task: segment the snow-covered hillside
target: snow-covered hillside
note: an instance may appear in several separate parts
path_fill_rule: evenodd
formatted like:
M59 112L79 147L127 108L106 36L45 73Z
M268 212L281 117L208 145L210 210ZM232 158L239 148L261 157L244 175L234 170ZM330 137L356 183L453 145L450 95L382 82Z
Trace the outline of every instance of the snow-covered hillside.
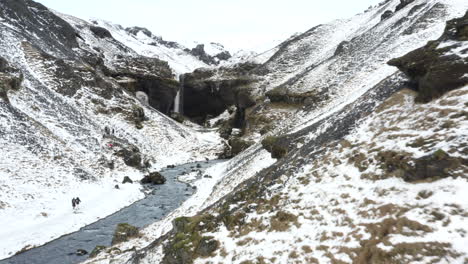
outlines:
M246 136L257 141L268 136L262 145L278 156L276 162L267 159L260 143L255 144L228 163L218 165L218 170L211 171L216 183L209 198L197 204L196 210L188 203L170 217L144 230L144 240L137 239L118 245L126 254L103 253L88 263L258 263L465 263L468 255L466 248L466 229L468 205L463 197L467 184L467 168L466 139L468 124L466 120L466 85L426 104L415 104L416 93L410 90L412 84L397 69L386 64L389 60L403 55L439 37L444 31L446 21L464 15L468 7L467 1L391 0L382 3L353 18L318 26L285 42L267 56L267 61L252 69L251 65L221 68L212 72L202 71L190 75L190 81L185 88L211 89L212 94L229 89L235 92L249 90L251 98L256 98L256 106L244 108L247 124L243 128ZM455 42L445 41L438 48L451 47L442 54L457 54L452 60L465 59L464 39ZM454 31L465 32L463 21ZM168 222L172 220L172 231L163 235L170 227ZM259 135L260 127L271 127ZM250 167L251 162L264 165Z
M118 69L119 57L140 59L138 54L116 40L103 40L88 34L87 24L69 24L41 5L28 0L22 1L0 1L0 56L1 60L0 75L2 94L0 100L0 223L3 227L0 231L0 258L10 256L23 249L39 245L91 223L116 211L143 197L139 183L123 185L118 191L114 186L122 182L124 175L138 181L146 172L157 170L168 165L215 158L220 150L221 139L214 131L199 132L176 122L149 106L138 101L133 93L119 85L119 80L105 74L106 67ZM152 76L163 78L173 78L172 70L162 62L154 59ZM78 215L72 214L71 199L77 196L83 201L82 213ZM14 89L9 89L8 81L12 79L23 83ZM148 70L144 64L139 64L127 71ZM82 27L79 33L74 32L73 27ZM105 127L114 132L105 134ZM98 62L100 56L104 64Z
M331 142L315 149L315 155L300 155L305 161L295 166L290 163L283 163L277 178L272 182L260 180L259 184L269 184L263 196L245 194L235 204L228 200L231 207L227 213L234 218L233 223L225 222L215 229L202 230L199 235L213 237L221 244L213 256L199 259L194 263L219 262L240 263L262 261L266 263L331 263L339 261L343 263L386 263L390 261L401 263L464 263L468 257L466 231L468 204L465 198L465 191L468 186L468 173L466 149L468 122L465 111L468 100L468 86L427 104L420 105L414 104L415 92L405 89L395 94L386 101L355 130L341 141ZM418 164L427 160L436 168L448 171L451 178L419 178L414 174L402 175L404 164ZM419 176L438 175L442 173L427 170L419 172ZM224 213L216 207L203 213L216 215ZM249 192L255 186L251 186L238 193Z
M88 22L62 14L53 13L29 0L3 0L0 4L0 34L5 41L0 42L0 147L0 224L9 228L0 230L0 258L8 256L28 245L38 245L106 215L142 197L138 184L124 185L118 190L113 188L125 175L138 180L144 173L172 164L217 157L223 151L239 148L240 155L207 170L205 176L190 174L180 178L196 186L197 192L167 217L141 230L141 236L106 249L86 263L464 263L468 260L467 241L468 206L464 192L468 185L467 121L468 91L468 49L468 2L463 0L387 0L350 19L333 21L292 37L263 54L239 54L220 66L205 67L223 49L218 45L187 49L176 43L165 41L143 28L125 28L98 20ZM178 91L186 115L202 123L221 113L216 119L225 142L214 130L180 124L160 113L169 114ZM76 195L82 198L86 212L76 217L71 214L70 199ZM148 101L136 99L137 92L147 94ZM424 94L424 104L414 102ZM181 84L173 79L182 73Z
M194 72L186 78L184 90L191 95L184 104L188 106L199 104L198 98L212 97L214 101L221 101L227 108L231 105L241 106L240 112L245 111L247 132L255 141L260 138L261 131L266 129L276 134L298 131L337 111L355 100L384 79L399 70L390 66L386 62L425 44L428 40L438 38L443 31L447 20L463 15L468 5L467 1L419 0L411 1L404 5L400 5L400 0L384 2L352 18L334 21L328 24L319 25L302 34L291 37L276 48L256 56L245 57L258 65L243 64L214 69L210 72ZM258 104L252 108L243 106L242 99L246 94ZM199 114L202 118L219 112L207 107L205 112ZM225 95L242 93L243 97ZM265 96L270 100L271 104L262 100Z
M107 29L115 39L140 55L150 57L155 57L169 63L174 72L177 76L184 73L189 72L202 67L210 67L208 65L185 50L186 48L174 42L166 42L160 37L155 36L149 31L143 28L133 28L125 29L119 25L100 20L94 20L90 22L96 26L97 26ZM80 21L73 17L68 16L61 14L64 18L77 28L87 28L86 26L89 22ZM88 37L85 39L92 39L93 34L89 30L89 32L82 31L83 35Z

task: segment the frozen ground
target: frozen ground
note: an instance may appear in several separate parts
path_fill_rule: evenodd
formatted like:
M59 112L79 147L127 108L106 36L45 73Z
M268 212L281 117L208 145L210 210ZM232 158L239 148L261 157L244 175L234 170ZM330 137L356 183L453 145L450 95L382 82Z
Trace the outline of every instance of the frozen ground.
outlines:
M387 100L352 133L341 142L323 146L324 152L315 158L308 164L300 167L294 175L280 177L274 185L270 186L267 199L273 204L273 210L265 210L253 200L233 206L257 208L254 212L246 213L243 224L228 231L223 224L216 232L204 233L203 236L213 236L221 242L221 249L212 257L200 259L195 263L241 263L261 260L265 263L332 263L338 261L345 263L356 261L378 263L379 257L390 256L402 263L465 263L468 257L466 219L468 215L468 204L464 198L468 183L468 167L461 165L451 172L452 177L408 183L394 173L389 174L379 157L389 151L402 154L407 158L414 159L430 155L442 150L454 158L467 159L466 148L468 125L465 111L468 100L468 87L454 91L429 104L419 105L414 103L414 92L404 89Z

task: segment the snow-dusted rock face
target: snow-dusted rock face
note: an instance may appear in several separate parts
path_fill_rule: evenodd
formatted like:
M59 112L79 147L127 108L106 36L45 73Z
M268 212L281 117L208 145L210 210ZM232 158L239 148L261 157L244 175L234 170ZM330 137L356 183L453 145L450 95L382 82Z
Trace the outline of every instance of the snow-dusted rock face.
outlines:
M300 129L315 122L324 115L337 110L356 99L385 78L395 73L397 69L386 64L389 60L403 55L426 44L428 40L437 39L443 31L447 20L463 15L466 4L462 1L449 1L423 0L409 1L402 5L399 0L384 2L352 18L334 21L328 24L319 25L302 34L290 38L266 55L268 59L263 63L246 71L233 76L232 70L214 69L211 74L206 74L199 77L200 83L205 83L205 89L199 89L200 93L190 98L207 97L206 92L210 93L215 97L222 91L229 90L242 91L257 99L257 107L247 111L244 124L250 129L254 138L264 127L276 128L285 132L295 128ZM264 95L274 104L273 111L280 117L270 119L272 111L264 111ZM238 79L250 80L247 85L232 86L230 80ZM382 15L387 11L393 11L392 15L382 21ZM304 111L299 111L294 117L287 112L301 110L302 106ZM287 115L288 122L280 122ZM268 122L254 122L260 119ZM285 111L285 104L290 106ZM226 67L235 69L236 66Z
M278 160L268 160L259 143L252 146L228 163L221 164L211 175L218 183L214 186L206 185L211 194L205 197L199 196L202 206L188 203L169 218L153 225L145 231L144 239L120 245L121 249L141 248L121 255L102 254L87 263L108 263L113 261L127 263L464 263L468 259L466 228L468 204L463 197L468 184L467 121L466 112L468 87L459 82L456 88L425 104L416 103L417 92L410 90L411 82L397 68L386 65L388 61L420 47L444 33L445 21L463 16L468 8L467 1L388 0L353 18L318 26L283 43L266 62L245 74L254 82L247 86L251 96L257 95L257 106L246 109L246 120L274 126L265 133L276 138L272 141L284 150ZM237 79L230 69L217 69L200 75L199 81L209 85ZM464 58L464 39L455 43L438 44L448 54L457 54L457 58ZM273 125L267 122L262 116L274 119ZM250 165L256 162L260 165L261 171ZM194 211L205 209L194 215Z
M175 122L154 108L167 109L168 100L172 104L178 86L173 72L168 63L155 58L144 57L109 35L107 31L97 28L92 24L67 16L60 17L41 5L29 0L0 1L0 226L0 258L10 256L23 249L39 245L93 222L143 197L139 184L125 184L118 190L114 189L115 184L121 182L125 176L130 176L135 182L141 178L144 170L156 170L167 165L214 158L221 152L219 136L215 133L197 131ZM72 214L71 199L78 196L82 199L82 214ZM142 103L134 96L136 91L146 92L150 106ZM168 95L169 99L154 102L157 92ZM166 87L167 91L161 91L160 87Z
M462 17L449 21L443 35L438 40L430 42L425 46L421 48L411 52L403 57L394 59L389 62L390 65L396 66L411 78L412 83L419 92L418 101L427 102L449 90L468 84L468 47L468 12Z
M198 48L189 49L178 43L164 40L159 36L155 36L152 32L145 28L138 27L124 28L119 25L113 24L109 22L100 20L92 20L91 22L94 26L106 29L114 39L118 41L142 56L157 58L168 63L176 76L187 72L191 72L198 68L206 67L210 67L230 58L222 55L228 53L222 46L214 44L206 45L200 44ZM88 24L88 22L78 21L74 18L61 14L57 14L63 17L72 24L76 24L76 28L80 29L83 24Z

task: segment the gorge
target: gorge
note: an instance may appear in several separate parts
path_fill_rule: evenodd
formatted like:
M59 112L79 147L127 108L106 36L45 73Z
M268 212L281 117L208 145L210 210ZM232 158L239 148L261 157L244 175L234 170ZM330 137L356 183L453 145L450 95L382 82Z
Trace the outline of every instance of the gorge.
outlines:
M465 263L468 258L467 241L468 205L465 193L468 184L468 2L461 0L385 0L350 18L331 21L290 37L264 53L230 54L214 43L187 48L178 43L166 40L141 27L125 27L97 19L85 20L57 12L31 0L0 0L0 227L0 263L165 263ZM138 236L111 245L110 240L117 226L124 223L139 226ZM148 196L140 183L145 182L144 176L166 174L167 181ZM73 214L69 200L77 196L83 201L82 214ZM90 253L97 244L104 246L92 255L76 256L76 250L83 249ZM121 184L128 177L133 183Z

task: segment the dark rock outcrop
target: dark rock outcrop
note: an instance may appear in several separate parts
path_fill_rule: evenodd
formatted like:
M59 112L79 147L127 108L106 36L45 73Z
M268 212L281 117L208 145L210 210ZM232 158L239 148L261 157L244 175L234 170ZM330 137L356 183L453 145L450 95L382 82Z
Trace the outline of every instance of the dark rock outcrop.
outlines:
M134 105L130 114L127 119L135 124L135 126L139 129L143 128L143 126L142 122L146 120L144 109L141 107Z
M124 184L128 183L132 184L133 182L130 178L129 176L125 176L122 182L122 184Z
M256 142L245 140L238 136L232 136L228 141L229 145L226 145L225 148L224 152L220 154L219 158L222 159L229 159L234 157L254 144Z
M20 87L23 80L23 76L21 72L18 70L10 66L9 64L4 58L0 57L0 99L2 99L7 102L9 102L8 95L8 91L14 90L18 90Z
M26 41L37 44L39 46L47 47L51 50L57 51L68 55L73 56L72 48L78 47L78 43L76 39L77 34L71 25L69 24L49 10L42 4L29 0L2 0L0 3L0 16L7 24L15 25L21 20L21 26L16 29L22 32Z
M337 47L337 49L335 51L334 56L340 55L341 54L347 51L348 49L349 43L350 45L349 41L342 41Z
M219 64L219 61L228 60L232 57L230 53L228 51L224 51L212 56L207 53L206 53L204 44L198 44L196 47L191 49L192 50L187 49L185 50L202 61L209 65L215 65Z
M195 48L191 49L190 52L191 54L207 64L211 65L212 64L216 64L216 61L209 55L205 52L204 48L204 44L198 44Z
M130 27L125 29L127 32L135 36L138 35L139 32L141 32L145 35L149 37L153 37L153 35L151 31L146 28L142 27Z
M245 115L245 109L255 105L255 101L251 96L249 87L255 80L249 74L249 70L255 67L251 64L247 63L238 65L236 67L228 69L221 68L222 76L214 78L215 71L207 69L197 69L192 73L184 75L184 93L183 110L186 115L201 124L206 120L208 116L217 116L232 106L236 106L236 127L241 126Z
M314 92L310 92L298 93L292 92L285 86L279 86L267 92L266 95L272 103L284 103L294 105L294 104L299 105L305 104L310 105L314 103L322 101L327 99L327 95L319 93Z
M381 19L382 21L387 19L394 15L393 11L389 10L385 11L381 16Z
M141 181L142 184L149 184L160 185L165 183L166 182L166 178L164 176L157 172L153 172L148 175L144 177Z
M147 36L147 37L152 38L155 42L148 44L156 46L161 45L165 46L169 48L181 48L180 44L176 42L163 40L163 38L159 36L155 36L151 31L146 28L142 27L130 27L125 29L127 32L135 36L137 36L140 32Z
M395 10L395 12L397 12L413 2L415 1L413 0L400 0L400 2L397 6Z
M425 46L409 53L401 57L390 60L388 64L392 66L396 66L410 78L411 83L419 93L416 99L419 102L427 102L434 98L440 96L446 92L468 84L468 77L465 76L468 74L468 46L463 43L468 39L468 11L464 17L448 21L443 35L437 41L431 41ZM453 52L456 49L460 49L459 53Z
M119 223L114 233L114 235L111 244L114 245L123 242L127 241L131 238L137 237L139 235L139 231L138 228L131 225L127 223Z
M90 28L91 32L99 38L113 38L111 33L106 29L101 27L95 26L91 26Z
M216 58L221 61L224 60L229 60L232 56L228 51L224 51L214 56Z
M133 93L140 91L145 92L148 96L148 102L151 106L165 114L169 114L179 87L178 81L174 80L172 71L167 62L154 58L141 57L131 58L130 57L117 59L115 70L109 70L108 75L118 80L119 84L128 90Z

